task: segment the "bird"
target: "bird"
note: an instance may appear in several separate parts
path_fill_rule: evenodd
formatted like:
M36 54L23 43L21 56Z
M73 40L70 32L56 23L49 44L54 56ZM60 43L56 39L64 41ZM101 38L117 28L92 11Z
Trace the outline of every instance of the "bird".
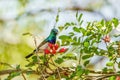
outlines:
M27 59L34 55L36 53L40 52L41 48L42 47L46 45L48 43L55 44L56 43L57 33L58 35L58 30L54 28L53 28L50 33L48 37L41 42L35 50L33 50L33 52L29 54L25 57Z

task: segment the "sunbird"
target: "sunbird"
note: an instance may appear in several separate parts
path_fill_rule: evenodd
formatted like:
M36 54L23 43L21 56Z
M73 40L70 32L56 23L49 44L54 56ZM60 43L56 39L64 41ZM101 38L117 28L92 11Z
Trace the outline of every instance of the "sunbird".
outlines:
M29 58L30 57L36 53L40 52L41 48L47 44L48 43L55 44L56 43L56 39L58 31L57 29L53 28L50 33L50 34L46 39L41 42L35 50L32 50L34 51L25 57L25 58ZM47 46L46 45L46 47L47 47Z

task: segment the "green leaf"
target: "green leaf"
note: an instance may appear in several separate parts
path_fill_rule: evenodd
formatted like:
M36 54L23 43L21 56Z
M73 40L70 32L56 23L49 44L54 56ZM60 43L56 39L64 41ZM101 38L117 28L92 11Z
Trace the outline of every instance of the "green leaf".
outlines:
M9 74L9 76L4 80L10 80L17 76L18 76L22 73L20 72L13 72Z
M77 41L77 37L75 37L77 36L73 37L73 39L76 43Z
M24 6L30 1L28 0L18 0L21 5Z
M110 78L109 76L109 80L117 80L115 79L116 77L115 76L111 76Z
M80 41L81 37L79 37L78 40L78 44L80 44Z
M78 10L76 13L76 19L78 16Z
M70 37L66 35L63 35L59 36L59 39L61 39L65 40L70 38Z
M84 14L80 14L78 20L80 22L83 15Z
M63 26L59 26L58 28L61 32L64 28Z
M108 68L106 67L102 69L103 72L107 72L108 70Z
M82 25L83 21L82 19L81 22L80 21L79 25Z
M69 53L62 57L64 59L72 59L76 60L77 58L75 57L77 56L72 53Z
M87 59L91 57L91 55L86 55L82 56L82 59Z
M57 58L55 61L56 63L60 64L65 61L61 58Z
M63 26L67 27L65 26L70 26L72 24L69 23L67 23Z
M20 65L17 65L16 68L18 71L20 69Z
M35 66L35 63L31 62L30 62L26 65L24 66L27 67L31 67Z
M84 47L89 47L89 42L84 42Z
M104 28L105 23L104 19L101 20L101 24Z
M112 62L107 62L106 66L113 66L115 64Z
M56 18L56 22L60 21L59 20L59 14L57 14Z
M85 74L87 75L91 72L89 70L85 70Z
M79 28L75 27L73 27L73 30L76 32L80 32Z
M70 36L74 36L74 32L70 32L70 34L69 32Z
M81 31L84 36L86 31L84 28L80 27L80 29L79 27L80 33Z
M81 76L84 72L84 70L81 66L77 66L76 74L77 76Z
M87 60L84 62L84 66L87 66L88 65L90 61L88 60Z
M118 68L120 69L120 61L118 64Z
M34 63L38 62L37 56L33 56L32 58Z
M62 46L66 46L70 44L70 42L68 41L62 41L61 47Z
M115 27L117 27L119 23L119 20L117 18L113 18L112 21Z
M55 75L52 75L48 77L47 80L55 80L55 78L56 80Z
M32 74L33 71L27 71L26 74L28 75Z

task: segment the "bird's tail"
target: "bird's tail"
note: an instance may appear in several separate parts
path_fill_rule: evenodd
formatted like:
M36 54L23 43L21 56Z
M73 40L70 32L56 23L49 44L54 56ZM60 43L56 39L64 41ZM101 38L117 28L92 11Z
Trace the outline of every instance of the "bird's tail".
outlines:
M34 53L31 53L29 54L25 57L26 59L32 56Z
M33 52L29 54L25 57L26 59L32 56L32 54L33 56L36 51L36 50L37 49L33 50Z

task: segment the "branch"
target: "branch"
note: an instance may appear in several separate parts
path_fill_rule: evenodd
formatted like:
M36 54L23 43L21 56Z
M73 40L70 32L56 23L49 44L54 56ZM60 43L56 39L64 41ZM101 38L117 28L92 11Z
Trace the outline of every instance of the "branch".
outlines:
M112 72L107 73L105 72L100 71L98 72L92 71L88 71L90 72L89 75L81 75L86 77L86 79L90 79L93 78L97 80L102 80L103 78L107 78L111 76L120 76L120 74ZM57 74L58 74L58 70L59 71L59 75L62 74L66 73L70 74L71 73L75 71L73 71L68 67L63 67L61 68L56 68L53 72L49 73L50 72L45 71L44 77L47 78L50 76ZM31 74L40 75L39 72L37 72L33 70L14 70L10 69L12 70L4 70L0 71L0 75L2 75L9 74L13 72L17 72L21 71L23 73L29 73L30 71ZM23 79L25 80L25 78ZM24 78L24 75L23 76Z
M27 70L16 70L10 69L12 70L4 70L0 71L0 75L2 75L9 74L13 72L17 72L22 71L22 73L26 73L30 72L32 74L38 74L36 71L32 70L33 71Z

